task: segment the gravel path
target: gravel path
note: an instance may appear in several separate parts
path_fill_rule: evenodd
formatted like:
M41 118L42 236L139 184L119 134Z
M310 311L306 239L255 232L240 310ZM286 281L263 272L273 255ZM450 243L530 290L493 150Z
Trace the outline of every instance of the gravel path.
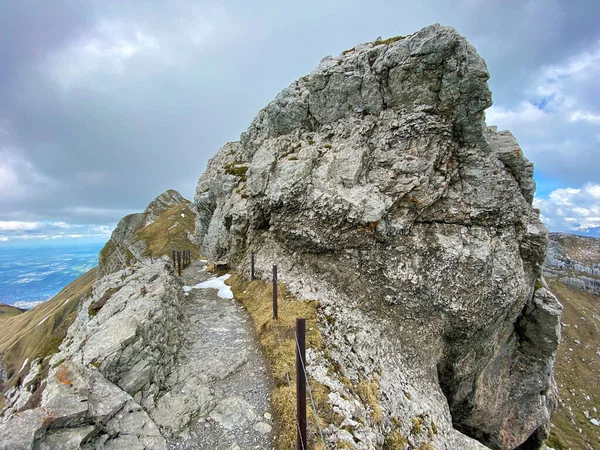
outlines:
M222 289L193 287L209 280L212 285L222 284L218 279L205 271L204 262L195 262L183 272L182 276L189 302L187 311L189 325L186 343L179 358L180 364L169 381L173 387L159 406L156 414L173 415L190 421L188 426L174 434L179 436L168 441L168 449L211 449L226 450L268 449L273 448L272 422L269 408L270 396L269 380L266 370L266 363L255 339L250 318L242 306L234 298L220 298L231 292L226 288ZM186 418L186 411L190 411Z

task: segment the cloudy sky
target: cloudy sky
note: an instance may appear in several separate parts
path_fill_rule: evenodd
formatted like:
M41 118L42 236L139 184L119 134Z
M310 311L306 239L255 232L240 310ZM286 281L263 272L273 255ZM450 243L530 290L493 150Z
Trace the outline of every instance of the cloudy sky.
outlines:
M225 142L238 139L256 113L289 83L312 70L325 55L338 53L361 42L410 33L435 22L454 26L474 44L489 66L494 105L487 113L488 124L510 129L535 165L538 193L535 201L550 229L568 231L600 226L600 26L600 3L596 0L560 1L556 0L368 1L215 1L0 0L0 241L61 236L65 239L89 236L104 240L116 222L125 214L142 210L149 201L168 188L175 188L189 199L209 157Z

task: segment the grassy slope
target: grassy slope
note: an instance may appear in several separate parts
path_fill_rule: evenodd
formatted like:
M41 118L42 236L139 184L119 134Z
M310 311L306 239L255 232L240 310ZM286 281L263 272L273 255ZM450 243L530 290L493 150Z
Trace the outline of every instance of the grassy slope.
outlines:
M560 282L549 280L550 287L564 307L562 322L562 340L557 353L556 370L556 377L560 392L561 404L552 419L553 426L551 438L548 443L557 450L570 449L593 449L600 448L600 428L591 424L583 411L588 411L590 418L600 419L600 332L600 297L570 288Z
M188 238L188 233L194 234L195 228L195 215L191 210L189 204L183 204L176 205L163 212L154 222L142 228L136 232L136 238L145 240L147 244L149 252L153 257L158 257L164 255L171 256L172 250L182 250L187 249L191 250L192 255L192 259L199 259L199 252L197 246L192 244ZM182 213L185 217L181 217Z
M13 306L2 304L0 304L0 324L5 319L9 317L10 317L23 313L25 310L20 309Z
M600 262L600 239L588 237L572 235L567 235L567 236L555 239L565 248L569 257L574 260L587 264L592 264Z
M18 380L19 376L24 376L28 369L20 370L26 360L30 362L37 357L43 357L56 352L58 347L65 335L68 328L73 321L75 312L81 299L91 294L92 286L96 279L96 269L95 267L69 284L54 297L50 300L30 310L14 316L0 319L0 357L7 370L9 377L7 381L0 385L0 395L4 392Z

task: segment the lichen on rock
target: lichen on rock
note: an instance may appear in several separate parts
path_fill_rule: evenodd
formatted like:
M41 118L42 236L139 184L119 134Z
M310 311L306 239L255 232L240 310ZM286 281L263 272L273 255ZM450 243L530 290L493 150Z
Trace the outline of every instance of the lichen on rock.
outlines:
M339 56L324 58L314 71L290 85L260 112L239 141L221 147L199 180L195 199L197 241L211 261L246 271L251 250L256 253L258 275L267 279L272 262L279 265L279 277L300 298L320 300L320 327L329 355L352 383L377 378L380 389L381 421L364 421L349 430L340 423L328 427L328 439L334 444L351 439L353 448L373 448L393 436L406 436L408 445L436 444L450 448L515 448L525 442L538 446L558 399L551 371L559 338L560 303L540 282L548 234L531 204L534 191L533 168L512 135L486 126L484 110L491 105L486 64L464 37L448 26L432 25L406 38L363 44ZM412 433L412 418L424 417L436 424L437 433ZM243 166L243 176L232 171Z

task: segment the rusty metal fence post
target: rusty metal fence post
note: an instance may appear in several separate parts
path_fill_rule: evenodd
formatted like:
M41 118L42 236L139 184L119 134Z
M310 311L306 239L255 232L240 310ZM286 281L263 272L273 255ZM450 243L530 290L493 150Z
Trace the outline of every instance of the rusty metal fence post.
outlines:
M255 254L253 250L251 253L251 281L254 281L255 277Z
M181 276L181 266L182 258L181 251L177 251L177 261L178 271L178 275Z
M276 320L278 319L278 298L277 277L277 265L273 265L273 319Z
M296 318L296 333L295 337L296 341L296 381L297 403L297 420L298 424L297 433L297 450L306 450L307 446L306 435L307 435L306 400L306 381L305 368L306 356L305 333L305 319L301 318Z

